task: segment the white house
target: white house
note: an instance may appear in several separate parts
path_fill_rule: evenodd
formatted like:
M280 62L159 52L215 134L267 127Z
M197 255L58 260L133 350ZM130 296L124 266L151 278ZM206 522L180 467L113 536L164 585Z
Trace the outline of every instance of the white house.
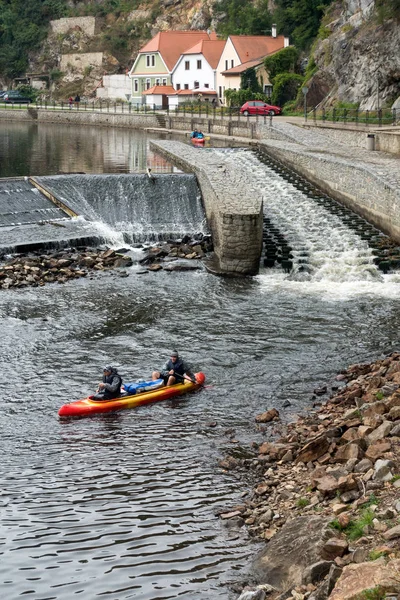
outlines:
M240 77L232 70L244 63L249 63L253 61L260 63L262 59L275 52L289 45L289 39L281 35L277 36L275 27L273 27L272 36L255 36L233 35L228 37L217 67L217 89L220 102L225 103L224 94L226 89L240 89ZM228 70L229 74L225 75ZM231 75L237 75L232 77Z
M171 74L172 84L176 91L185 90L192 90L195 94L197 90L216 90L216 83L217 75L216 71L220 58L225 46L225 40L209 39L210 40L203 39L181 54Z

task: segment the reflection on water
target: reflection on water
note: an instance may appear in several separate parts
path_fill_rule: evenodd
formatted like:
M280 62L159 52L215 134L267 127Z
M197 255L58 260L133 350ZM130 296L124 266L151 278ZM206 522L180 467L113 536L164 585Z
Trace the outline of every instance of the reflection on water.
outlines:
M81 127L55 124L32 124L1 121L0 136L0 177L56 174L61 172L110 173L123 173L144 172L148 166L155 172L165 173L174 172L175 168L163 158L153 153L148 146L149 135L139 130L85 126ZM158 137L154 133L153 138Z

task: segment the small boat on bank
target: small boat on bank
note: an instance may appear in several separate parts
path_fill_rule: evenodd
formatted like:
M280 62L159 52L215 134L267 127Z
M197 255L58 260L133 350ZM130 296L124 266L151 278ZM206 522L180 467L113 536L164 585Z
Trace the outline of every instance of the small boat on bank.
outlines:
M187 379L182 383L171 386L166 386L160 387L152 386L153 382L147 382L147 391L141 391L139 387L135 394L131 394L110 400L93 400L88 397L62 406L57 413L61 417L80 417L116 411L165 400L191 392L203 387L205 379L204 373L200 372L195 374L196 379L195 383ZM143 390L143 384L140 385Z

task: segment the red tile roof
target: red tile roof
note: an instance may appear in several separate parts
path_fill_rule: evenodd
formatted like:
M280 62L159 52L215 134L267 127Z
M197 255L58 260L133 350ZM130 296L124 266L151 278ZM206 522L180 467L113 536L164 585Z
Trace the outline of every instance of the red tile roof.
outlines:
M159 52L161 55L169 71L171 71L182 53L197 43L202 40L210 40L211 34L210 35L205 31L163 31L159 33L140 49L139 53L144 53Z
M279 36L275 37L269 36L251 36L231 35L230 38L235 49L240 59L241 63L247 62L256 58L265 57L270 54L284 48L284 36Z
M168 86L155 85L141 93L143 94L141 95L164 95L175 94L175 90L172 86L166 85Z
M225 46L225 40L201 40L195 45L191 48L182 53L186 55L191 54L203 54L203 55L211 67L211 68L215 69L217 66L222 53Z
M215 90L201 89L187 90L189 89L182 89L175 92L174 93L174 94L179 95L188 95L192 96L193 95L197 96L202 95L202 96L207 95L217 95L217 93Z

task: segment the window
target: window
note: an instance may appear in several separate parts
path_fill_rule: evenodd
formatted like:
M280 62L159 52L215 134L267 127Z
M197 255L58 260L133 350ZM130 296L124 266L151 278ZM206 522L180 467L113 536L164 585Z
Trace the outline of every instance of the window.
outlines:
M207 82L205 85L204 83L204 88L207 89L209 88L209 84Z
M176 84L176 89L178 92L181 88L181 85L180 84Z
M197 69L202 69L202 60L197 60Z
M190 70L190 61L185 61L185 70Z
M234 61L232 58L231 63L231 68L235 67L234 66Z
M223 87L219 86L219 94L218 92L219 98L222 98L222 88Z
M136 78L134 81L134 92L138 92L138 88L139 88L138 84L138 80Z
M229 64L227 59L226 61L225 59L225 70L228 70L229 66L227 65Z
M146 55L146 67L154 67L155 65L155 55Z
M199 83L198 81L194 81L194 89L198 89L199 87Z
M165 86L167 85L167 81L166 78L163 78L162 81L162 85Z
M149 89L151 86L151 81L148 77L148 79L146 79L146 89Z
M160 80L161 79L157 78L155 84L157 86L161 85L160 84Z
M184 89L187 90L189 89L189 85L188 84L184 84Z

